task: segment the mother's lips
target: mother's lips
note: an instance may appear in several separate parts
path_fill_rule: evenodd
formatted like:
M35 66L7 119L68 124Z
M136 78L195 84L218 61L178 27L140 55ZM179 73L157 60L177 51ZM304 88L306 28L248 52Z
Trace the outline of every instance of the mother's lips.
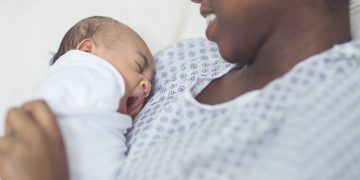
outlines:
M206 17L206 21L207 25L208 25L213 21L216 19L216 14L208 14Z
M208 24L208 25L206 29L206 34L207 38L211 41L215 41L216 26L216 22L215 22L217 17L216 14L211 13L213 14L209 14L206 16L206 20Z

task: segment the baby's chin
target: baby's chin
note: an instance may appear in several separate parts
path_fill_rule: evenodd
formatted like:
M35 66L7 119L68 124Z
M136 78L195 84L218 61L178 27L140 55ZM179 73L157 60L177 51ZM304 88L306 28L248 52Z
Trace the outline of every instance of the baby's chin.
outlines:
M129 112L123 108L118 107L120 108L116 111L122 114L125 114L131 116L133 118L137 116L141 110L143 105L136 107L135 109L130 112Z
M130 112L128 112L128 115L132 117L133 118L137 116L140 112L143 106L143 103L140 104L140 105L135 108L135 109Z

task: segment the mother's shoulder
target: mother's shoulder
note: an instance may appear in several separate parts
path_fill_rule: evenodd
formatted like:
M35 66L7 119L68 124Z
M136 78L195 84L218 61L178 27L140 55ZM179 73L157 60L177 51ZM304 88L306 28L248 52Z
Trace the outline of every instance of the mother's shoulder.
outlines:
M195 37L197 38L192 38L182 39L172 44L171 44L158 52L154 55L156 60L157 59L160 58L166 54L171 54L171 52L176 52L187 51L192 49L201 48L213 48L214 51L219 51L217 49L217 45L203 37Z

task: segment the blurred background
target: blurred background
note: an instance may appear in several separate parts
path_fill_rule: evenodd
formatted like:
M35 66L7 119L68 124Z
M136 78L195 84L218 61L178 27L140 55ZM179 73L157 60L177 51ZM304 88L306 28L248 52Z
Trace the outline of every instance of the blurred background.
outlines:
M142 36L154 54L161 49L180 39L192 37L204 36L205 22L199 14L199 6L190 2L190 0L77 0L0 0L0 113L0 134L2 131L2 123L5 111L11 106L20 104L25 101L37 84L45 76L49 61L52 53L56 51L63 36L70 27L80 20L86 17L96 15L108 16L116 19L130 26Z
M199 14L199 5L194 4L187 0L78 0L0 0L0 114L0 135L3 130L3 126L4 114L9 107L20 104L25 101L37 84L43 79L46 74L46 70L52 53L56 51L65 32L78 21L89 16L99 15L112 17L130 26L142 36L154 54L161 49L180 39L194 37L204 36L205 26L205 22ZM351 9L352 31L354 38L360 37L360 4L360 0L352 0L351 4Z

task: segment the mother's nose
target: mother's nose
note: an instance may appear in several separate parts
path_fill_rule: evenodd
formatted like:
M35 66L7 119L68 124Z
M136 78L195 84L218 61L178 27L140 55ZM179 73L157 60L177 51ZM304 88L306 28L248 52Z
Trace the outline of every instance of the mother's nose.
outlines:
M191 0L192 2L197 3L201 3L202 0Z

